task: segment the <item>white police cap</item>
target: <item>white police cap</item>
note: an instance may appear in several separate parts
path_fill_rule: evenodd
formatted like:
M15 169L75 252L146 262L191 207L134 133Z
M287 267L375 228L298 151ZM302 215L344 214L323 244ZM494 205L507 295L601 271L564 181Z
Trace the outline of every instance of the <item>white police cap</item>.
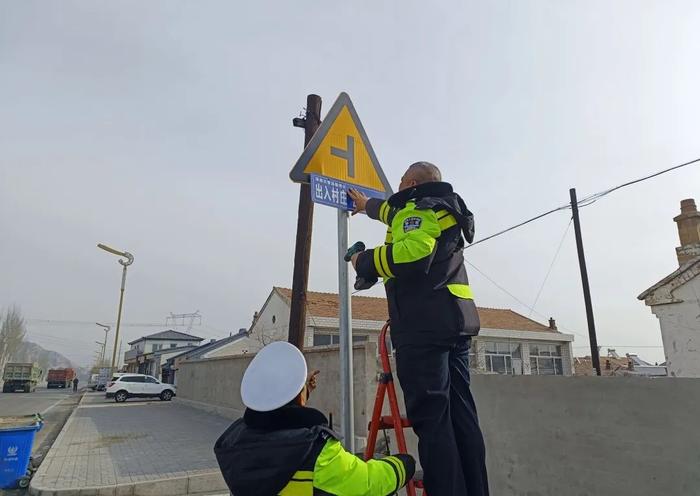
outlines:
M302 390L307 379L307 365L303 355L298 348L289 343L282 341L278 341L267 345L257 353L245 371L241 384L241 395L244 405L250 409L262 412L271 411L283 406L293 400Z

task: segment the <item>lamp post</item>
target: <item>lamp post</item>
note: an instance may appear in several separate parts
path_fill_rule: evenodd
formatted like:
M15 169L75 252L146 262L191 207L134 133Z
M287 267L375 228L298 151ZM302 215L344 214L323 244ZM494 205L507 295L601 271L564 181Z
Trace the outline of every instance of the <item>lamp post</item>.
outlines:
M117 347L119 340L119 335L125 285L127 267L133 263L134 259L133 255L127 252L121 252L103 244L97 244L98 248L118 256L121 257L118 262L123 266L118 313L115 336L110 372L113 373L115 365L117 351Z
M106 349L107 337L108 333L111 329L111 326L102 324L97 322L95 324L100 327L104 328L105 335L104 346L103 350L101 363L100 367L104 367L105 365L106 353Z
M100 368L103 367L104 363L105 350L106 346L106 339L104 342L96 341L94 342L99 345L100 345L100 350L97 352L98 356L96 359Z

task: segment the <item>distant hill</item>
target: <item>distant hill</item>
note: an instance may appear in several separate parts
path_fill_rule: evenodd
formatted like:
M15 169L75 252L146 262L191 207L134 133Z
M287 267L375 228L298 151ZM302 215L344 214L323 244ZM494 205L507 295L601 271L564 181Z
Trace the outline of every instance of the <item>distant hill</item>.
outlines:
M12 357L10 361L17 362L36 362L46 374L49 369L56 368L75 368L81 381L86 380L89 371L83 367L79 367L74 364L65 356L55 351L47 350L38 344L28 341L24 341L20 347Z

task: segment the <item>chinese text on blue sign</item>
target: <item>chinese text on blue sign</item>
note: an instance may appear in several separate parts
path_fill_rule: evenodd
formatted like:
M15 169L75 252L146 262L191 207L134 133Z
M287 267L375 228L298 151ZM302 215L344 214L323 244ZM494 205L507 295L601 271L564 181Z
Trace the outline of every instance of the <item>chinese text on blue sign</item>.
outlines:
M312 200L317 203L349 211L353 211L354 203L348 194L348 189L353 189L361 192L371 198L375 198L384 199L386 195L382 192L366 188L323 176L311 174L311 188Z

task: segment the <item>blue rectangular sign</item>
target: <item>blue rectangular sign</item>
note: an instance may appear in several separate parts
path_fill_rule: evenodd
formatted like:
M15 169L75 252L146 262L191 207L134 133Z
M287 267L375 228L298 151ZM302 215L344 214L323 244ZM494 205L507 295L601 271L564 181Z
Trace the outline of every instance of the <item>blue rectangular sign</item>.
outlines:
M329 177L311 174L311 193L313 202L345 210L350 211L354 210L354 203L348 194L348 189L353 189L361 192L371 198L386 199L385 193L378 191L358 186Z

